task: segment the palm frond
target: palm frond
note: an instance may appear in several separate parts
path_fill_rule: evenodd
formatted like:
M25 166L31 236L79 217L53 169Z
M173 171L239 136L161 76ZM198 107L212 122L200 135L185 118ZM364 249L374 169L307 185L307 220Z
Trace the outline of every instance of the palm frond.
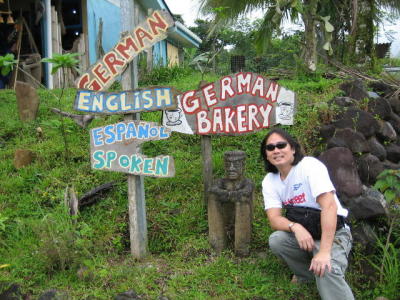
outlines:
M267 10L269 7L274 6L276 1L270 0L244 0L240 1L236 0L235 1L229 0L201 0L201 9L203 13L213 15L217 19L235 19L256 10Z

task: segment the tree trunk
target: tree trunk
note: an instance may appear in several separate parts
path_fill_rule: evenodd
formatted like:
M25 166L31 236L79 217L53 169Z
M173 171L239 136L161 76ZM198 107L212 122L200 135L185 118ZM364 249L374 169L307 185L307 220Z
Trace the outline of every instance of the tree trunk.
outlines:
M303 58L305 65L310 72L315 72L317 64L316 33L316 20L317 4L317 0L305 0L304 3L304 14L303 12L302 17L305 27L305 42L303 54Z
M358 0L352 0L352 4L351 17L352 15L351 24L348 47L348 51L346 51L346 58L345 62L346 64L350 64L355 62L356 52L356 44L358 33L358 15L359 11Z
M374 0L368 0L369 9L367 12L366 21L366 23L365 49L366 54L370 59L370 65L372 70L376 70L376 58L374 40L375 33L376 29L373 22L374 16L376 13L376 8Z

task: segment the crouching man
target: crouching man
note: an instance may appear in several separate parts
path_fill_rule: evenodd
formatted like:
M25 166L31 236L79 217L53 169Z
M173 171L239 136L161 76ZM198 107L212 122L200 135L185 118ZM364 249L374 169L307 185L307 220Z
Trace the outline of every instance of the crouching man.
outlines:
M267 173L262 183L262 189L267 216L272 228L276 230L269 238L269 245L272 252L283 259L294 274L293 281L304 282L315 279L320 296L324 300L350 300L354 299L351 289L345 280L345 272L348 262L348 256L351 248L352 238L349 227L345 223L348 211L341 206L325 165L314 157L304 157L296 140L283 130L278 128L270 131L263 140L261 144L261 153ZM284 207L286 214L281 214Z

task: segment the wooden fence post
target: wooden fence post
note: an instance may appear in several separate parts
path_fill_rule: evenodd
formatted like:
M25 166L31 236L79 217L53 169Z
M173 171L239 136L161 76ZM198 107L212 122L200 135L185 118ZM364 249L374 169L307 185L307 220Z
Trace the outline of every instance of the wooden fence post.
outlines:
M213 174L212 157L212 143L211 136L209 135L203 135L201 138L201 150L203 162L203 172L204 196L203 200L204 202L204 206L207 207L208 203L208 191L212 184L213 177L212 172ZM206 85L207 83L206 81L202 80L199 84L199 89Z
M143 176L128 175L128 197L129 219L130 241L131 253L134 258L141 259L147 255L148 251L147 226L145 198L144 191ZM138 22L138 11L134 0L121 0L121 7L122 32L131 31ZM135 57L122 75L122 90L132 90L138 87L137 70L137 60ZM129 115L125 115L125 120L139 120L141 114L137 113Z

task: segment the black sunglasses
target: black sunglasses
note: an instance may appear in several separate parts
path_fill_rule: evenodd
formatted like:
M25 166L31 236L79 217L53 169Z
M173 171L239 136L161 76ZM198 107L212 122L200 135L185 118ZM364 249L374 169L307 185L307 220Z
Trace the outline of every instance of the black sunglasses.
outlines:
M279 142L275 144L267 144L266 146L266 150L268 151L272 151L276 148L275 147L279 149L284 149L287 145L289 143L285 142Z

